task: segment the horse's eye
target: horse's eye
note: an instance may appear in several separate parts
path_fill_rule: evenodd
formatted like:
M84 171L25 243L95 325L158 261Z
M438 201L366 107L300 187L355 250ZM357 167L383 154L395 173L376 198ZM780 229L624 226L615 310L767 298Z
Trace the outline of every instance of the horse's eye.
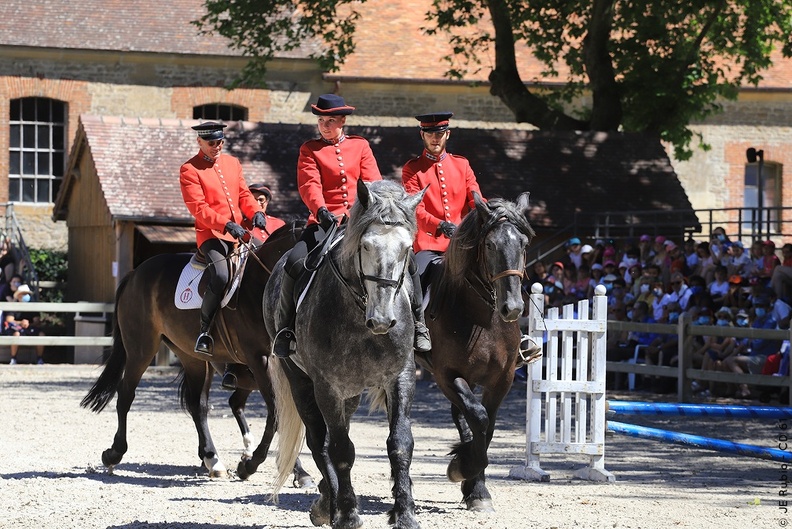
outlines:
M362 243L362 250L366 252L370 252L371 250L371 245L368 243Z

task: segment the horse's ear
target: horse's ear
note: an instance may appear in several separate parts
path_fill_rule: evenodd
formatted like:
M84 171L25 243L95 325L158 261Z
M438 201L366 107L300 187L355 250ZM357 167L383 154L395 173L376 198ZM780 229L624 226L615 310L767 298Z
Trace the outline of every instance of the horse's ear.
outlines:
M530 208L529 205L529 200L530 192L523 192L518 196L516 203L517 208L522 212L523 216L528 217L529 212Z
M357 201L359 201L366 210L369 207L371 202L371 195L367 186L361 177L357 182Z
M409 208L410 210L414 211L423 199L424 195L431 184L427 184L421 191L413 195L408 195L406 201L405 199L405 203Z
M487 204L479 194L475 190L472 193L475 205L479 215L479 219L483 220L489 217L490 213L489 208Z

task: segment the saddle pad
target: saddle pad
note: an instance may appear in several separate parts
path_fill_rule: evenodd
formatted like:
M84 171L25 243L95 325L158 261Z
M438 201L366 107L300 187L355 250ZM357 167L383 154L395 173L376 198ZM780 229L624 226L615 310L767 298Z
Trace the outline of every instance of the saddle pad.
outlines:
M197 261L195 254L190 260L183 269L180 275L175 292L174 301L176 308L184 310L193 309L200 309L203 299L198 289L201 277L208 265ZM248 250L246 246L240 247L239 272L232 277L232 283L228 289L221 303L221 307L225 307L239 285L243 270L247 260L247 254Z

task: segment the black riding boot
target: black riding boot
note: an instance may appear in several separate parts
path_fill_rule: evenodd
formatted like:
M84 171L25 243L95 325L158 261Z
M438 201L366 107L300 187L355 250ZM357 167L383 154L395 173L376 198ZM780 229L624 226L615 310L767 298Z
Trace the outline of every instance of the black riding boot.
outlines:
M415 330L414 333L414 348L417 352L424 353L431 351L431 341L429 331L425 323L423 311L423 293L418 272L412 260L410 269L413 285L413 293L411 306L414 317Z
M275 337L272 350L274 355L280 358L287 358L296 351L296 337L294 331L294 324L296 308L294 298L294 290L295 280L287 273L282 274L282 281L281 290L278 307L277 321L279 329Z
M201 322L200 333L197 339L194 350L197 353L212 357L213 340L209 332L215 314L220 301L218 297L213 293L211 289L207 288L203 298L201 309Z

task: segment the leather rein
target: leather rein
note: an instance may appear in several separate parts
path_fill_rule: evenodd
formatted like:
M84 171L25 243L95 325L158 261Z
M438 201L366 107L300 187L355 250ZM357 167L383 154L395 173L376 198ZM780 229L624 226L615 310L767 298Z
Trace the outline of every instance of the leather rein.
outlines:
M480 273L472 274L472 278L477 284L476 286L467 273L464 278L468 284L474 291L493 311L497 310L496 303L496 293L493 285L497 281L505 277L516 276L522 281L525 276L524 266L527 256L527 250L524 250L521 259L521 269L507 269L495 274L491 273L488 267L483 244L486 233L482 235L482 239L478 246L478 255L477 259L483 269L484 275L487 281L485 282ZM502 216L498 223L506 222L506 218ZM490 230L493 229L496 224L493 224Z

